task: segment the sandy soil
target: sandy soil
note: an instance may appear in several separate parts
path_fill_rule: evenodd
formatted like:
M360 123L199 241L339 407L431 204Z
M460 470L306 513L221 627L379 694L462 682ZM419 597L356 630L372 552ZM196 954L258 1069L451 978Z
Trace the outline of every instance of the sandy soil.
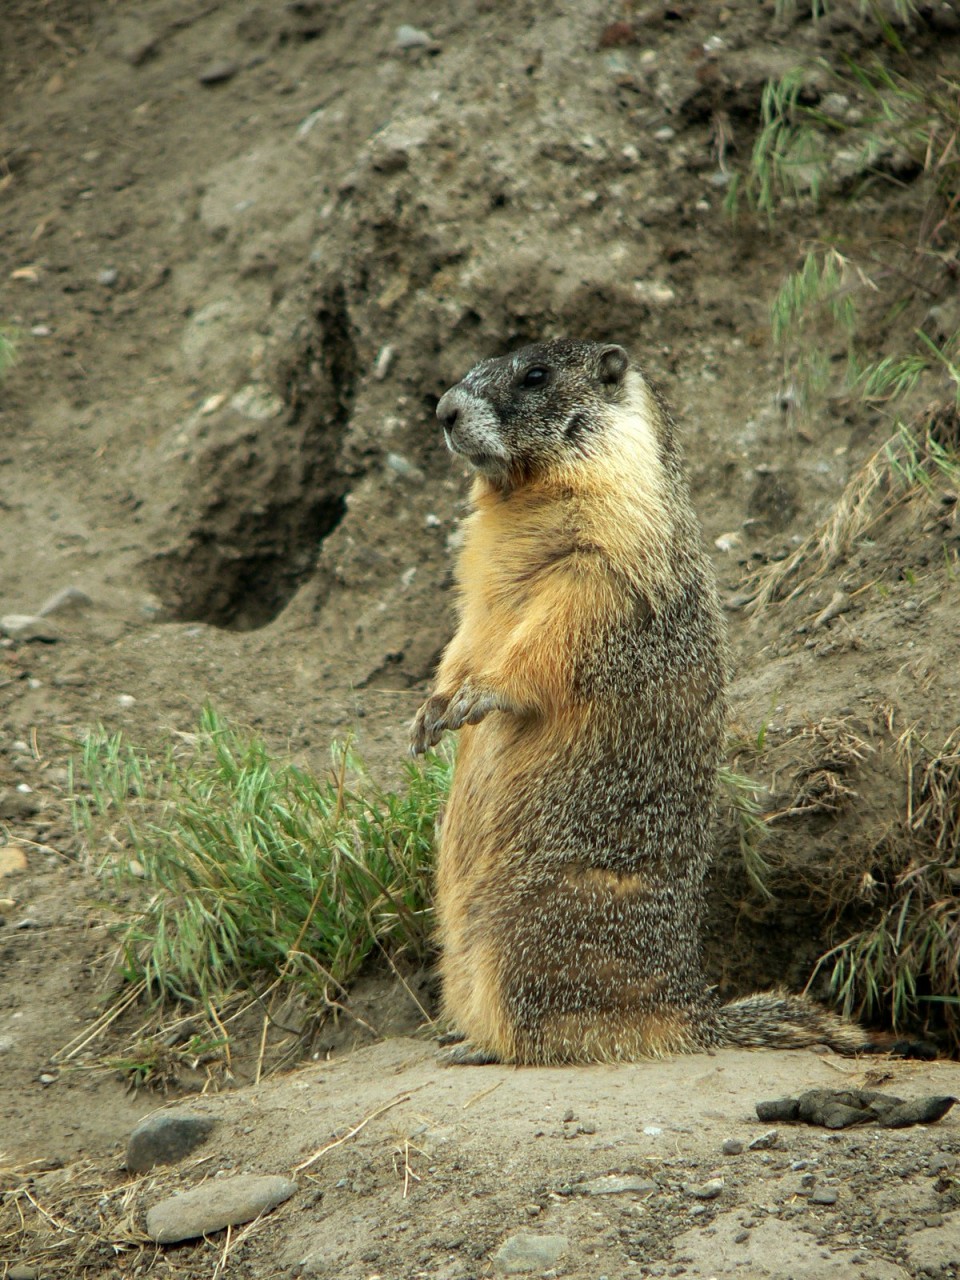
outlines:
M871 907L856 887L906 810L907 778L897 742L908 725L937 745L956 727L960 702L956 495L905 507L788 602L752 615L738 606L757 569L783 560L836 502L846 482L891 430L887 416L837 392L798 416L769 337L769 305L783 277L818 238L875 259L912 232L922 193L911 179L832 184L821 212L787 208L771 227L723 212L728 173L750 155L765 80L806 64L812 93L834 88L825 67L876 48L876 33L854 4L836 3L821 23L748 2L640 5L631 44L601 38L623 6L497 5L150 0L138 6L12 2L5 8L0 96L0 323L20 330L19 360L0 389L0 608L30 616L64 586L80 588L91 601L49 616L38 639L5 639L0 650L0 827L27 862L0 863L0 1147L5 1178L90 1239L100 1187L105 1245L75 1269L67 1227L36 1275L215 1274L224 1241L141 1252L142 1210L166 1185L228 1168L288 1172L307 1151L409 1089L419 1091L324 1158L294 1197L226 1259L238 1276L489 1275L501 1240L520 1231L565 1236L555 1275L960 1275L956 1120L905 1133L788 1131L773 1150L721 1157L723 1138L755 1136L754 1101L871 1069L813 1055L741 1054L582 1072L438 1072L424 1043L394 1040L342 1056L366 1035L356 1022L314 1047L332 1062L198 1104L222 1120L206 1161L141 1184L118 1171L127 1133L158 1102L97 1065L146 1015L133 1009L91 1055L57 1067L53 1055L91 1025L112 985L98 869L112 849L86 847L71 826L67 767L79 734L98 722L152 745L194 727L203 699L302 762L324 767L331 738L351 733L377 777L395 777L409 720L451 629L450 565L466 484L445 455L432 413L438 395L480 357L559 332L624 341L663 384L685 428L694 492L730 610L738 762L763 782L772 809L793 809L776 827L777 900L750 893L731 828L722 829L706 946L711 971L724 992L806 981L818 956ZM867 337L879 354L957 292L947 245L897 318L869 313ZM938 5L909 38L924 75L958 66L953 6ZM420 1015L396 988L374 983L355 1005L379 1031L412 1032ZM954 1064L889 1067L894 1091L960 1093ZM657 1191L613 1196L567 1195L570 1184L612 1172L650 1174ZM34 1258L49 1223L36 1211L2 1265ZM839 1188L836 1205L814 1207L797 1187L813 1156L818 1180ZM237 1038L236 1081L254 1076L259 1019ZM724 1175L719 1199L693 1203L683 1184ZM811 803L809 779L824 779L837 804ZM845 610L816 623L840 586ZM425 31L426 44L397 33L404 23ZM821 338L839 369L843 342ZM400 1151L412 1153L406 1197Z

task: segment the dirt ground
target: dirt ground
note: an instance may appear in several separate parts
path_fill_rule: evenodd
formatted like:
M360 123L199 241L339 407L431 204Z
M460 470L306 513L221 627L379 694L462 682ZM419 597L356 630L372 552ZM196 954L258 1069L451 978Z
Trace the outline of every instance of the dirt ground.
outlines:
M0 29L0 326L17 328L19 358L0 388L0 614L32 616L67 586L84 594L0 642L0 833L20 853L0 866L0 1164L5 1187L28 1185L38 1205L70 1205L52 1227L39 1210L0 1267L33 1266L32 1275L474 1277L505 1269L497 1248L518 1231L566 1239L537 1274L777 1276L960 1276L960 1142L956 1119L905 1132L784 1130L775 1148L722 1157L721 1141L760 1135L753 1102L881 1068L808 1054L743 1053L591 1071L437 1071L425 1041L395 1038L346 1056L360 1023L313 1046L323 1062L251 1086L260 1020L238 1037L237 1091L191 1103L220 1121L201 1163L138 1181L119 1168L129 1129L163 1099L134 1093L92 1057L53 1061L102 1011L111 955L97 870L111 850L87 848L70 823L68 766L79 735L97 722L150 746L194 728L203 700L302 762L325 768L331 739L351 736L377 778L395 778L410 720L452 627L450 566L467 483L445 452L432 412L440 394L479 358L558 333L623 341L662 384L684 428L694 493L727 605L735 667L733 735L772 807L787 806L805 778L829 776L843 803L801 805L774 829L789 892L770 903L749 891L730 832L722 833L706 943L710 969L724 993L805 980L842 925L824 907L824 869L862 867L903 818L908 788L898 744L905 729L942 744L960 721L960 610L955 493L898 513L787 603L752 612L740 607L757 571L793 552L892 428L888 415L835 391L802 415L770 339L769 304L810 243L831 239L880 264L912 230L921 196L909 172L852 187L838 176L819 213L787 207L772 224L724 212L729 176L751 154L764 82L802 64L811 94L834 89L829 68L877 47L877 33L855 3L837 1L815 25L805 4L727 2L407 5L396 0L9 2ZM283 1173L380 1106L411 1093L300 1177L299 1193L243 1240L142 1250L142 1210L162 1189L228 1169ZM870 316L876 353L897 349L897 334L956 306L956 246L945 247L899 313ZM928 76L960 63L960 17L938 2L908 35L912 57ZM378 1032L413 1033L421 1017L402 991L369 982L354 1007ZM960 1093L960 1068L948 1063L887 1066L893 1091ZM611 1172L649 1176L655 1191L579 1195L576 1185ZM811 1205L803 1171L839 1190L834 1205ZM719 1197L700 1201L683 1187L723 1175ZM95 1216L112 1247L82 1254ZM830 336L825 354L840 367L844 344ZM817 622L841 585L844 609Z

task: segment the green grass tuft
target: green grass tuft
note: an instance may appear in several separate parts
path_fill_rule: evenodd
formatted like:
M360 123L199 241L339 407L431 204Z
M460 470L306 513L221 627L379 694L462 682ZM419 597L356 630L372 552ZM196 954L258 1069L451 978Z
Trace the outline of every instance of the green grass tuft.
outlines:
M743 866L750 884L764 899L771 900L775 897L769 886L771 868L763 853L763 846L769 835L769 830L759 798L760 786L755 780L724 765L719 770L720 792L723 806L730 812L736 829Z
M261 741L238 733L206 707L196 734L158 760L126 742L122 735L91 734L76 766L90 789L76 795L76 814L93 847L107 834L123 852L109 854L103 869L121 880L143 880L151 894L146 904L118 929L121 973L153 996L218 1004L232 992L284 980L321 994L347 983L373 953L421 958L428 952L431 927L430 884L435 818L449 784L450 758L431 753L422 766L408 765L403 787L389 792L370 784L349 748L335 747L331 772L323 779L272 757Z

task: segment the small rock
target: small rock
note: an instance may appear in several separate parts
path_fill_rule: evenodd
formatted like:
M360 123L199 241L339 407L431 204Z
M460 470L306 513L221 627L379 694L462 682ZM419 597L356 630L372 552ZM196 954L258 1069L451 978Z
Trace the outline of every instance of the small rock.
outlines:
M0 793L0 819L7 819L12 820L29 818L37 812L40 806L34 794L27 794L14 789L2 789Z
M25 850L20 845L5 845L0 848L0 878L26 870L27 866L27 859Z
M47 642L54 642L60 637L55 625L36 615L11 614L0 617L0 631L11 639L27 641L36 640Z
M232 60L225 59L214 61L198 74L198 80L201 85L210 86L226 82L233 78L239 70L238 64Z
M56 1075L44 1072L39 1075L38 1079L41 1084L46 1087L55 1083L57 1079Z
M649 1179L634 1175L605 1175L580 1184L572 1189L586 1195L604 1195L632 1193L646 1193L658 1191L658 1184Z
M824 95L819 104L819 110L825 114L837 119L842 119L845 115L850 106L850 98L840 93L835 92Z
M810 1202L814 1204L825 1205L831 1205L836 1203L838 1198L838 1192L831 1188L818 1188L813 1190L810 1196Z
M257 422L265 422L277 417L283 412L284 403L281 397L266 387L248 383L230 398L230 407L245 417Z
M379 351L373 367L373 376L376 381L383 381L388 375L394 359L395 352L393 347L389 345L385 345Z
M36 1266L29 1264L12 1264L6 1272L6 1276L7 1280L39 1280L40 1273Z
M398 475L415 483L423 483L425 479L424 472L415 464L399 453L391 452L386 455L385 461L387 466Z
M749 1150L767 1150L776 1147L779 1141L779 1133L777 1129L772 1129L752 1140L749 1144Z
M738 1155L742 1153L744 1149L744 1143L737 1139L726 1139L722 1144L721 1150L724 1155Z
M216 1124L210 1119L169 1110L149 1116L136 1125L129 1139L126 1155L126 1166L129 1171L139 1173L159 1164L170 1164L179 1161L204 1142Z
M38 617L47 617L53 614L78 611L92 605L93 601L89 595L81 589L73 585L69 585L62 588L49 597L38 610Z
M298 1184L285 1177L242 1174L220 1179L212 1179L189 1191L171 1196L151 1207L146 1214L146 1228L148 1236L157 1243L166 1244L196 1238L231 1225L243 1224L283 1202L295 1193Z
M121 694L117 696L117 704L123 708L129 708L136 704L136 700L135 696L127 694Z
M117 282L119 278L119 273L116 268L110 267L99 270L97 274L97 283L106 287L113 287Z
M654 132L654 139L660 142L670 142L675 136L675 130L670 126L663 126Z
M685 1191L696 1198L702 1200L709 1200L717 1198L722 1192L724 1184L723 1178L712 1178L700 1184L686 1184Z
M430 34L409 24L402 24L396 29L395 38L395 47L401 50L407 50L432 47L434 43Z
M542 1272L555 1266L566 1252L569 1246L569 1238L563 1235L537 1235L521 1233L508 1238L491 1257L497 1272L502 1275L512 1275Z

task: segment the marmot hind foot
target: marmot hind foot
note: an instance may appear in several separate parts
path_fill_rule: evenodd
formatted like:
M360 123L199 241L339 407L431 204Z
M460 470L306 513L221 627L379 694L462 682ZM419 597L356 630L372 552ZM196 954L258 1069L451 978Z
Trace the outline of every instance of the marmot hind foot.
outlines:
M479 1048L471 1041L462 1038L461 1042L440 1051L437 1055L437 1064L444 1067L455 1066L479 1066L499 1064L502 1060L492 1051Z

